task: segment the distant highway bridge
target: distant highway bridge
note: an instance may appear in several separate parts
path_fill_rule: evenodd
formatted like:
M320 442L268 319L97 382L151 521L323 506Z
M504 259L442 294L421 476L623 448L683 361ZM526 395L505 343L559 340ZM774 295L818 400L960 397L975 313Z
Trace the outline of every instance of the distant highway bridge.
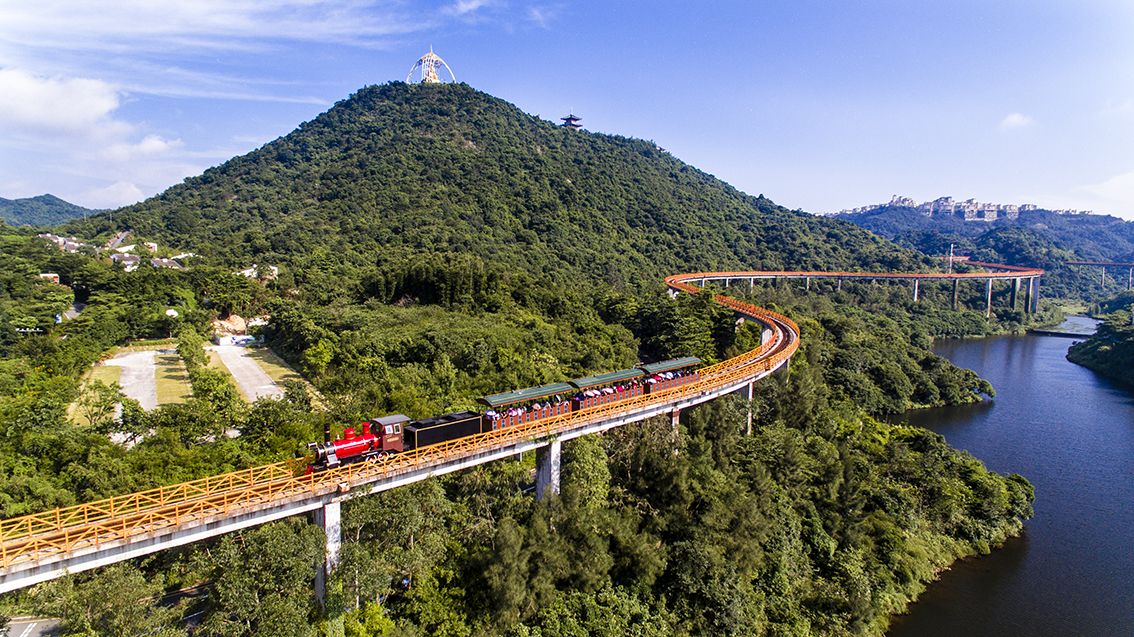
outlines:
M1101 271L1101 276L1102 282L1105 286L1106 280L1106 268L1127 269L1128 278L1127 283L1127 289L1134 289L1134 263L1126 262L1096 261L1067 261L1066 265L1080 266L1099 267Z
M669 415L675 425L682 410L743 389L751 401L755 382L786 366L799 345L799 327L784 315L717 293L713 300L735 311L740 318L759 322L765 329L760 347L701 370L699 380L679 387L416 449L389 457L382 462L349 464L332 470L303 475L304 460L287 461L0 521L0 594L64 575L88 570L310 511L327 534L326 566L317 571L317 590L322 594L326 573L336 565L341 541L340 506L344 500L397 487L530 451L537 451L537 484L539 495L558 490L561 442L657 416ZM1028 303L1034 310L1042 270L986 265L995 272L938 274L930 273L900 274L836 272L706 272L669 276L665 282L672 293L695 293L711 281L728 286L734 282L781 278L892 279L913 281L916 299L918 280L988 280L989 291L996 280L1028 281Z
M952 281L952 308L957 309L959 284L964 281L983 282L986 286L986 316L991 316L993 285L994 281L1007 281L1011 286L1010 307L1016 309L1021 286L1025 285L1023 306L1026 312L1033 313L1038 310L1040 280L1045 271L1041 269L971 261L966 257L953 257L954 261L986 269L982 272L946 273L885 273L825 271L774 271L697 273L681 276L688 280L699 281L702 286L710 282L720 282L727 288L734 282L747 282L751 288L756 280L796 279L805 281L805 289L810 289L811 280L835 280L840 289L842 281L850 280L871 281L906 281L912 284L913 301L919 301L920 283L930 281Z

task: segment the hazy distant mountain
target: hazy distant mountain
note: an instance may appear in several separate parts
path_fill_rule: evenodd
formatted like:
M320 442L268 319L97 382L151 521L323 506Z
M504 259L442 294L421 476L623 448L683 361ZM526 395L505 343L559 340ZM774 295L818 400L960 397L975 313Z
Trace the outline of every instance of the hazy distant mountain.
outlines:
M1034 235L1038 240L1051 243L1059 249L1073 254L1070 258L1084 260L1129 260L1134 254L1134 223L1113 216L1101 214L1076 214L1040 209L1020 211L1017 218L1001 217L993 221L973 221L954 215L929 215L910 206L881 205L864 212L841 213L834 217L849 221L897 242L935 253L947 252L950 242L957 244L959 250L968 251L981 248L989 239L1010 229Z
M28 225L47 226L56 225L74 219L98 212L67 202L49 193L35 197L16 199L8 199L0 198L0 219L11 225Z
M1049 292L1061 296L1098 300L1116 292L1125 281L1118 281L1112 277L1108 285L1104 287L1099 271L1063 265L1067 261L1134 261L1134 222L1103 214L1075 214L1041 209L1021 210L1015 218L1001 216L993 221L967 220L956 214L929 214L910 205L880 205L856 212L841 213L833 216L853 223L898 243L932 255L945 255L953 244L956 254L967 255L979 260L1041 267L1050 271L1043 284Z

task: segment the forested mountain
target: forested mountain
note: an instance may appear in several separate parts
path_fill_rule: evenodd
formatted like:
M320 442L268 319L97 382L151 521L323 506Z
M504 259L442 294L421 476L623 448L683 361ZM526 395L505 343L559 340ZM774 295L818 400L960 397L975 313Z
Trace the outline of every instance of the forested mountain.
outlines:
M94 221L101 233L132 229L133 238L203 255L184 270L147 268L126 272L98 255L63 253L24 230L0 227L0 502L0 518L301 455L322 432L390 412L419 417L476 407L479 396L690 354L710 363L757 346L761 332L703 294L668 297L659 284L664 274L709 268L924 269L936 264L848 223L785 210L762 197L750 197L668 155L650 142L562 129L464 85L392 85L365 88L298 130L144 202ZM820 292L770 284L732 291L791 314L804 333L790 372L758 383L749 436L745 400L735 396L683 412L676 430L667 417L565 444L562 498L532 499L533 454L344 503L342 560L320 607L309 582L323 548L319 531L299 518L282 521L0 597L0 613L62 616L64 635L319 635L333 619L350 635L540 636L878 635L937 572L959 557L988 551L1021 528L1031 511L1032 487L1020 476L999 476L928 431L880 422L875 416L913 407L971 402L994 389L929 351L931 336L980 333L998 327L979 312L951 312L943 290L926 286L916 306L905 287L850 283ZM146 412L127 399L120 418L104 409L84 424L68 422L68 404L101 398L79 377L108 347L125 339L172 334L189 371L193 397ZM202 366L201 343L213 319L231 312L272 317L263 331L271 348L294 364L320 392L318 409L302 385L290 385L284 398L247 404L221 374ZM279 279L252 280L232 273L253 263L281 265ZM56 324L53 317L73 298L86 304L79 317ZM191 587L203 591L196 601L165 593ZM107 433L138 441L128 449L110 442ZM1024 321L1020 312L1001 312L1004 324Z
M12 225L34 225L41 226L54 225L95 213L95 211L67 202L51 194L45 194L30 198L10 199L0 198L0 219Z
M1097 271L1080 270L1063 264L1068 260L1129 262L1134 260L1134 223L1109 215L1063 214L1045 210L1023 211L1016 220L1002 218L991 222L971 221L948 215L929 216L911 207L886 205L864 212L838 214L833 217L851 222L898 243L932 255L947 255L951 243L955 245L955 253L972 256L976 260L1042 267L1050 272L1043 282L1047 294L1096 301L1114 294L1120 289L1115 282L1104 288Z
M234 265L254 262L287 264L301 283L325 271L354 277L361 268L399 261L414 253L460 253L473 256L491 267L512 268L556 278L585 275L594 283L656 282L659 276L681 269L756 267L854 267L890 269L920 265L914 257L849 225L787 210L762 197L751 197L680 161L647 141L566 129L528 115L504 101L462 85L412 85L395 83L365 88L288 135L114 215L114 221L144 236Z

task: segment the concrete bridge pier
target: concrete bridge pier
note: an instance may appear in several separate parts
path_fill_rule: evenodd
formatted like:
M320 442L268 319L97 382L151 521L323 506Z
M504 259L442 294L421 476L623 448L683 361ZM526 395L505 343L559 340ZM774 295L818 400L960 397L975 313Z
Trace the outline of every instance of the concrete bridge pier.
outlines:
M953 282L952 297L952 308L954 311L958 309L959 280L954 278Z
M919 280L914 278L913 283L913 302L917 304L919 297Z
M323 507L315 510L315 523L323 529L326 536L326 546L323 564L316 566L315 589L317 601L321 606L325 603L327 581L338 565L341 546L341 501L333 500L324 504Z
M805 280L805 291L809 291L810 287L811 277L806 277Z
M547 445L536 450L537 473L536 486L536 498L541 501L552 494L558 495L560 491L561 459L561 443L558 439L554 439Z
M754 389L754 381L747 384L747 414L746 435L751 437L753 429L753 411Z
M1128 290L1134 289L1134 268L1128 269Z
M1031 312L1034 313L1038 312L1039 301L1040 297L1040 280L1038 277L1032 279L1032 289L1033 287L1031 298Z
M992 300L992 295L993 281L991 277L987 281L986 306L986 318L991 318Z
M1017 308L1017 299L1020 288L1020 278L1013 278L1013 286L1011 290L1011 308L1014 312Z
M841 280L841 278L837 280L837 290L835 291L841 291L842 278Z

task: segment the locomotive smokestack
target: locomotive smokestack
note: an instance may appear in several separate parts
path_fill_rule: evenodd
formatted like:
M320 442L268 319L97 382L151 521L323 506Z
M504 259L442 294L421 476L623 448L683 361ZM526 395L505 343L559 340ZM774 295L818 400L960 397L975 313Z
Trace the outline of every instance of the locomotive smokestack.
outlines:
M326 422L324 430L324 443L329 444L331 441L331 426L329 422Z

